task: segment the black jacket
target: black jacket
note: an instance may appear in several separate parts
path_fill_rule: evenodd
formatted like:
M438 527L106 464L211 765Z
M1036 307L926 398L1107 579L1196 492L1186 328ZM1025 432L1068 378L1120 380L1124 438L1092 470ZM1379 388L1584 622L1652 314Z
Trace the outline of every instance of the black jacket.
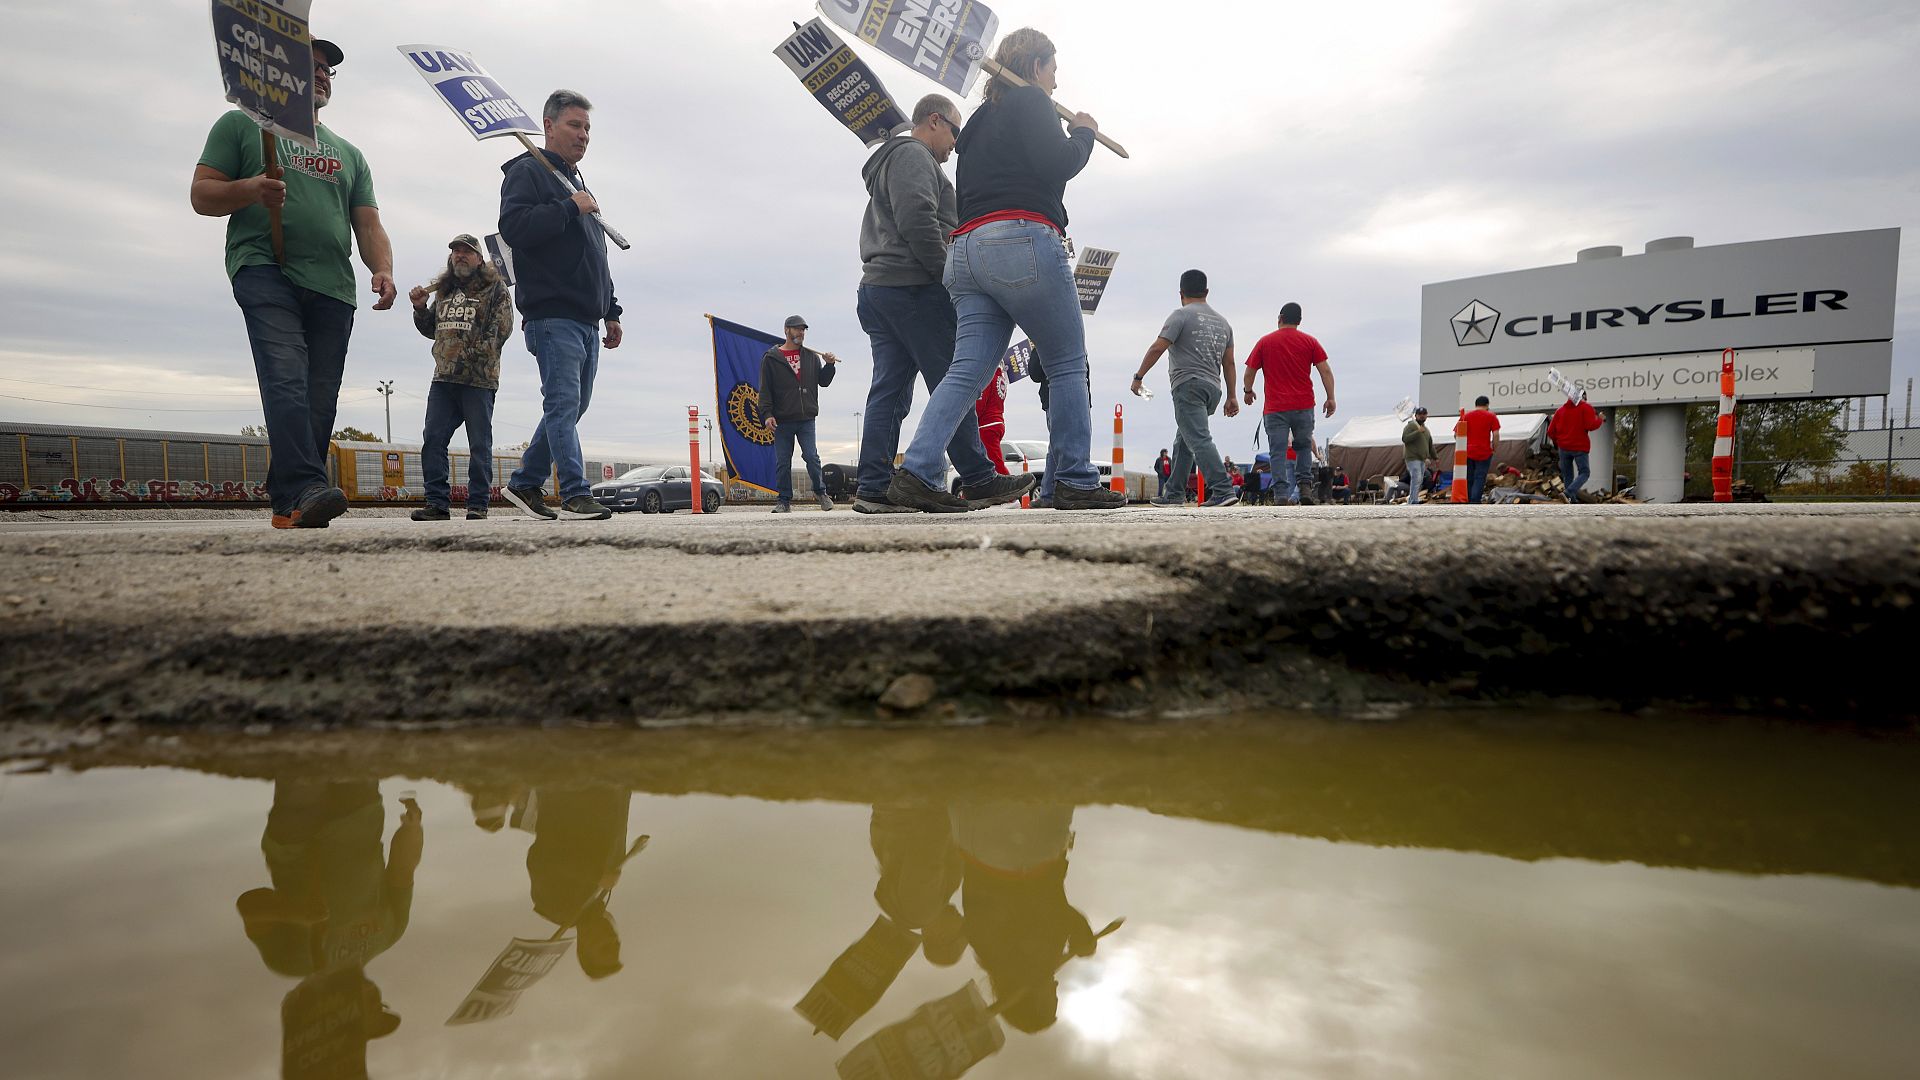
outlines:
M581 212L557 179L528 153L503 163L499 229L512 252L516 276L515 305L525 319L562 318L590 324L618 320L622 310L615 297L608 264L605 234L593 220ZM542 150L557 168L570 175L577 188L586 190L578 172L555 154Z
M1024 210L1042 214L1064 233L1069 219L1063 203L1065 184L1086 166L1094 145L1093 131L1079 127L1064 138L1050 99L1039 87L1009 88L999 101L979 108L964 126L958 145L958 217L962 223L1002 210Z
M808 420L818 416L818 388L831 384L836 367L824 363L817 351L801 347L801 375L796 378L791 367L776 345L764 353L757 387L762 415L782 421Z

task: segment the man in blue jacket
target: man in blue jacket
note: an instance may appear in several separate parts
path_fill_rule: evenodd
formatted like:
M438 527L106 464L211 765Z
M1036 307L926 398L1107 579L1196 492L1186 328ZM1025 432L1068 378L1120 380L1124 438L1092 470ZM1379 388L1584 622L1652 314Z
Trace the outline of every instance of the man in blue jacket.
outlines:
M579 93L564 89L552 92L543 107L544 162L526 153L504 164L499 229L514 253L516 305L525 321L527 347L536 359L541 378L544 415L505 491L506 498L525 512L550 520L557 516L542 498L542 484L557 467L560 511L576 517L606 519L611 512L592 498L576 427L589 404L600 348L617 349L622 339L621 308L614 295L607 258L605 233L590 216L599 209L576 168L589 148L591 104ZM566 175L576 190L570 194L554 170Z

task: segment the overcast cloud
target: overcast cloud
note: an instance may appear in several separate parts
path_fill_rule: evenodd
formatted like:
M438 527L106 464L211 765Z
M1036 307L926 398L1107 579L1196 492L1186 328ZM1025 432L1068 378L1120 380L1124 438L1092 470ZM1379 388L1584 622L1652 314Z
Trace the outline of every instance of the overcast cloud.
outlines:
M1066 195L1076 241L1123 253L1101 311L1088 319L1099 459L1110 405L1128 401L1129 463L1138 468L1173 437L1170 403L1124 398L1130 373L1172 306L1181 270L1202 267L1245 352L1288 299L1302 303L1338 374L1340 415L1318 435L1416 392L1419 286L1432 281L1568 261L1578 248L1687 233L1703 245L1912 224L1920 198L1920 19L1909 2L1390 2L1306 5L1218 0L1210 5L1003 0L1001 29L1037 25L1060 47L1060 101L1092 113L1134 156L1123 162L1102 149ZM612 257L627 343L605 357L582 436L590 454L661 458L684 453L684 406L714 404L706 312L767 329L794 311L810 319L810 342L849 361L822 401L822 453L850 462L870 365L854 312L863 148L810 98L770 50L814 9L798 0L718 0L708 3L379 3L315 0L315 29L348 53L323 120L369 159L403 290L432 276L452 234L495 232L499 170L513 143L471 141L392 47L422 41L468 47L529 107L563 85L594 99L594 143L582 167L609 217L636 245ZM223 221L194 216L185 193L208 127L223 110L205 2L108 0L76 6L5 0L0 62L6 239L0 266L0 416L12 420L226 432L261 420L246 339L222 269ZM394 379L393 436L417 442L432 363L402 300L392 312L359 311L339 421L379 433L385 426L374 381ZM509 348L495 427L500 445L525 439L538 415L537 376L518 339ZM1920 366L1920 258L1909 235L1899 282L1894 407ZM1045 438L1038 402L1022 385L1007 408L1010 437ZM865 54L897 98L909 102L936 87L873 53ZM1251 413L1214 426L1224 451L1248 460L1257 420Z

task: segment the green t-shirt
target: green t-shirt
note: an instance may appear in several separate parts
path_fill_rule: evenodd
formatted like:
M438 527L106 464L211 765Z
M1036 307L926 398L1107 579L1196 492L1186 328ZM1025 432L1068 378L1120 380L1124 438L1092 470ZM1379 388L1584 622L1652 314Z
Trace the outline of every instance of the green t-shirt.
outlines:
M284 139L278 141L280 162L287 185L287 202L282 213L286 260L283 271L293 283L355 306L357 293L350 257L352 253L351 208L377 207L369 168L359 151L322 124L317 125L318 154ZM235 180L259 175L264 170L260 129L245 113L235 110L224 115L212 127L199 162ZM229 216L226 240L226 269L230 277L246 266L274 264L268 211L256 203Z

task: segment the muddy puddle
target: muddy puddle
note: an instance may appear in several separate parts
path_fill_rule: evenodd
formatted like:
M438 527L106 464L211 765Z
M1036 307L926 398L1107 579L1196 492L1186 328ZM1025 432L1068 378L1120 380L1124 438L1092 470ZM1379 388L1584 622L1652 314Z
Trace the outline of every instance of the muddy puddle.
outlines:
M1201 723L956 731L520 732L492 734L139 737L0 777L0 1071L11 1077L1131 1077L1896 1077L1920 1060L1920 834L1915 830L1920 743L1907 739L1696 721L1448 716L1373 723L1251 717Z

